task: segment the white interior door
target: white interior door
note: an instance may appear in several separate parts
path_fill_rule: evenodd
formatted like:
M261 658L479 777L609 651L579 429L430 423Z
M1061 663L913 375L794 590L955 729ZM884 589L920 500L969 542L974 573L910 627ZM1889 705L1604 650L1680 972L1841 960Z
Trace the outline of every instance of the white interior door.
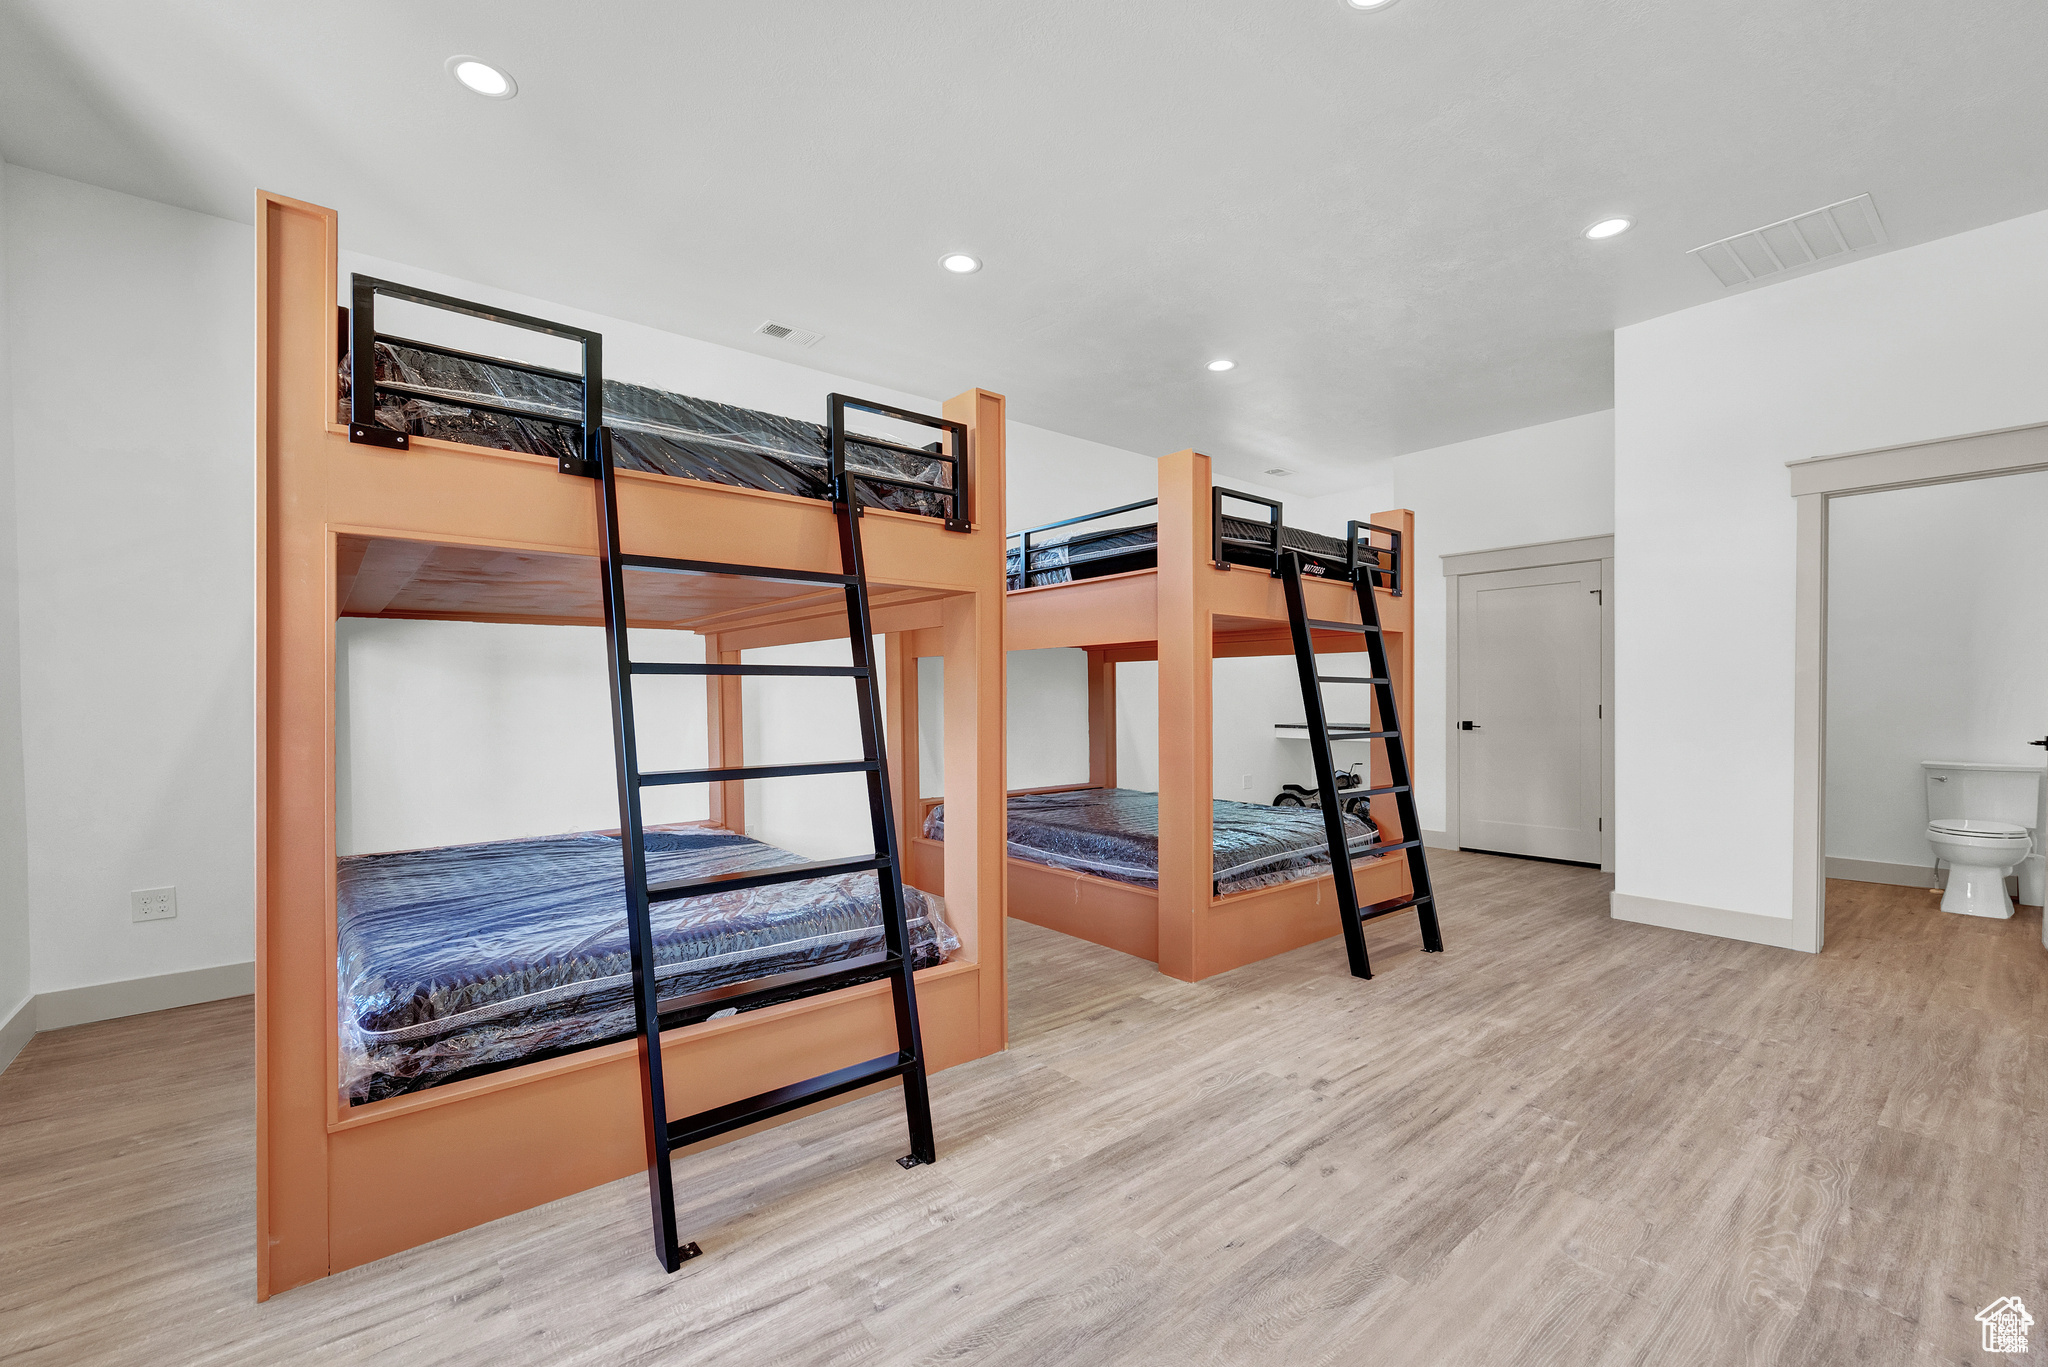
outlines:
M1576 564L1458 575L1458 713L1450 721L1459 731L1459 844L1466 848L1598 864L1601 858L1601 564L1596 560Z

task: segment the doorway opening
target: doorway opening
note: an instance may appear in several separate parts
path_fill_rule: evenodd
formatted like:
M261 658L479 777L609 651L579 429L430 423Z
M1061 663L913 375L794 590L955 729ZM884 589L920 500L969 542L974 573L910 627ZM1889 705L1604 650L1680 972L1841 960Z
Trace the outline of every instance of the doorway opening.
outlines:
M1906 859L1873 858L1848 844L1850 832L1911 826L1915 796L1919 799L1921 839L1931 836L1927 795L1935 779L1970 763L2024 763L2017 755L1973 761L1962 753L1914 755L1918 776L1892 774L1879 795L1830 783L1830 749L1841 766L1863 763L1830 744L1831 644L1841 644L1840 664L1875 661L1879 669L1858 668L1834 699L1845 734L1869 730L1873 699L1943 687L1964 702L1949 712L1986 712L1985 701L1946 673L1955 651L2004 641L1973 615L1991 596L1964 602L1948 577L1969 564L2013 550L1980 515L1973 534L1969 517L2029 488L2002 477L2048 471L2048 424L1918 444L1789 463L1798 519L1794 723L1794 898L1790 947L1813 952L1825 943L1830 854L1837 858L1833 873L1861 874L1843 887L1898 888L1896 883L1864 882L1892 863L1918 877L1913 851L1896 829L1892 837ZM2003 729L2026 730L2010 739L2021 754L2048 712L2042 677L2014 685L2034 689L2018 713L1962 718L1951 733L1923 729L1912 738L1919 749L1937 743L1999 749ZM1888 548L1893 578L1865 603L1860 579L1830 595L1831 535L1844 537L1844 554L1878 563ZM1964 522L1946 553L1919 525L1904 543L1891 542L1886 522L1904 515ZM1958 490L1918 504L1852 503L1852 496L1891 495L1996 479L1996 488ZM1873 617L1891 632L1891 654L1864 639ZM1915 612L1913 595L1943 584L1950 592ZM1849 621L1831 624L1831 598L1837 597ZM1929 839L1925 865L1932 885L1937 846ZM2014 591L2038 599L2039 574ZM1886 741L1886 752L1871 762L1900 768ZM2010 675L2017 667L2010 661L1988 669ZM1981 737L1970 732L1976 721L1993 727ZM1838 809L1830 820L1830 788Z

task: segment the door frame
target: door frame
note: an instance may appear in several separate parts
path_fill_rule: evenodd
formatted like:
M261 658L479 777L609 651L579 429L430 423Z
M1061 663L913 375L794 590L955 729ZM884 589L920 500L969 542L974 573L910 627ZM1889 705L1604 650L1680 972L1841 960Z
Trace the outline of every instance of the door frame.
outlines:
M1793 744L1793 866L1791 948L1817 953L1824 943L1826 745L1828 504L1834 497L2048 470L2048 423L1787 462L1797 524Z
M1613 871L1616 817L1614 807L1614 538L1611 534L1521 545L1441 556L1446 584L1446 820L1445 842L1453 850L1461 845L1460 773L1462 733L1459 729L1459 579L1465 575L1599 561L1601 566L1601 797L1600 801L1601 869Z

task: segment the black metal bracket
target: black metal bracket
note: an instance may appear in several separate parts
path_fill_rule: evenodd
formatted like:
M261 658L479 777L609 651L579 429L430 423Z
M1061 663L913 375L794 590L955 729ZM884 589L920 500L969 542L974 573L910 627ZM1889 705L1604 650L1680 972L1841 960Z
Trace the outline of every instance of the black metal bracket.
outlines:
M926 1164L930 1161L914 1153L913 1153L900 1157L895 1160L899 1166L907 1170Z
M575 375L396 338L388 339L430 350L578 380L582 386L583 412L581 423L522 414L518 416L581 428L580 457L563 456L558 463L560 473L597 478L600 470L595 452L602 420L601 334L596 332L356 273L351 278L351 300L347 329L350 370L350 400L349 441L396 450L409 450L409 434L380 425L376 417L376 347L375 301L383 296L578 342L582 350L582 370ZM469 405L454 397L436 399L453 407L470 407L485 411L505 411L485 405Z
M389 449L404 450L409 449L409 437L407 433L373 424L367 426L351 421L349 435L351 443L373 445Z

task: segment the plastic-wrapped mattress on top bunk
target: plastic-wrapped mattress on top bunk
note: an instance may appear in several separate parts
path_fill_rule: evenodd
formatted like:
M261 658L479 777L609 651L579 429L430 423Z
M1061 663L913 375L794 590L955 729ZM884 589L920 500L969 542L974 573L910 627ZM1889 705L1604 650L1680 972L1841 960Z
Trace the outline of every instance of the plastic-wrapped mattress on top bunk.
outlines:
M1017 858L1146 887L1158 887L1159 819L1157 793L1112 788L1012 795L1008 800L1008 852ZM1331 870L1327 841L1320 808L1266 806L1226 800L1213 801L1213 887L1218 896L1317 876ZM1347 814L1343 822L1352 859L1368 857L1379 836L1372 823ZM927 838L944 840L944 805L934 806L923 827Z
M1120 528L1034 534L1031 541L1031 562L1028 586L1023 580L1020 547L1011 545L1006 556L1007 587L1012 589L1062 583L1157 566L1157 523ZM1342 574L1348 550L1344 539L1283 526L1281 535L1282 545L1300 552L1333 573ZM1269 543L1271 524L1223 515L1225 537ZM1242 546L1226 540L1223 555L1231 564L1270 565L1271 556L1255 546ZM1376 562L1378 556L1367 550L1361 553Z
M623 468L817 499L831 498L826 428L820 424L609 379L603 383L604 422L612 432L614 459ZM582 417L580 379L389 340L377 341L378 424L413 435L558 458L578 456L576 428L541 420L542 416L574 421ZM937 517L950 516L952 467L944 461L920 459L862 443L856 433L848 441L847 460L864 504ZM532 420L462 406L465 399L531 411ZM931 485L933 491L859 481L862 472ZM346 421L350 378L349 357L343 356L341 412Z
M574 834L341 858L337 870L339 1000L343 1090L353 1102L371 1101L632 1035L635 1027L619 840L611 834ZM702 1019L718 1010L715 998L679 1011L674 1003L712 989L881 953L884 945L876 874L858 873L658 903L652 908L657 982L667 1027ZM802 857L738 834L706 827L652 828L646 834L648 873L653 882L799 863ZM943 899L906 886L906 913L915 967L941 963L961 942L943 918Z

